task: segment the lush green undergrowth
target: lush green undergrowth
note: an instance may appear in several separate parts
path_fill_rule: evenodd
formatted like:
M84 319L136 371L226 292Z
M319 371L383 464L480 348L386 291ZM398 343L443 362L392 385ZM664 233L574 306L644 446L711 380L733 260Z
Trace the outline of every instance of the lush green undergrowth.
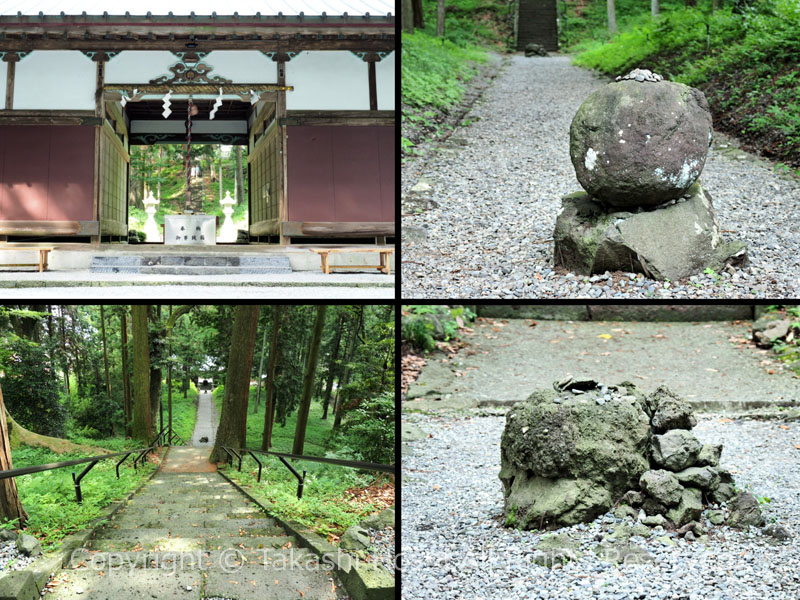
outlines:
M87 465L77 465L72 468L64 468L26 475L16 478L20 499L29 517L26 527L26 532L38 538L46 552L57 548L63 538L72 533L86 528L90 521L100 516L102 509L111 503L121 499L143 482L156 468L153 463L140 463L139 468L134 470L131 456L120 468L120 479L116 478L115 469L116 459L111 459L98 462L81 482L83 501L77 504L72 477L73 468L78 474ZM57 454L45 449L22 446L12 452L14 467L19 467L71 460L85 457L80 454Z
M329 410L328 419L321 420L323 411L321 402L312 401L309 414L305 436L304 449L304 454L315 456L326 456L326 443L331 433L333 422L333 411ZM256 387L251 387L248 405L247 434L247 448L261 448L265 414L265 394L263 388L257 411L253 412L255 406L257 391ZM273 428L272 443L271 451L291 453L298 414L294 412L287 417L285 427L276 422ZM221 407L224 394L224 385L220 385L212 393L218 416L221 413Z
M663 12L659 18L653 20L646 12L629 18L629 26L609 40L599 29L587 29L587 35L600 37L582 41L574 46L576 64L617 76L637 67L655 70L671 80L697 87L705 92L714 115L715 127L740 138L765 155L800 169L800 66L797 59L800 54L800 4L793 0L770 0L738 14L727 8L712 12L699 8L678 8Z
M349 488L363 488L375 482L375 473L364 473L350 468L298 460L292 464L300 472L307 471L303 499L297 500L297 480L276 456L259 455L263 467L261 484L256 482L257 464L250 456L243 459L241 474L229 465L226 472L256 497L272 505L272 511L278 516L301 523L324 535L339 535L349 526L357 523L365 516L382 508L373 504L345 501L344 494ZM326 449L332 432L333 412L329 410L328 419L322 420L322 402L313 401L309 412L303 454L313 456L353 459L349 452L343 451L341 456ZM247 432L247 447L261 448L265 409L263 390L257 412L252 412L257 390L253 387L250 392ZM287 417L285 426L274 423L271 451L291 453L297 417L296 411ZM224 386L220 386L212 393L218 413L224 396ZM334 446L344 448L345 440L338 438Z
M446 342L460 337L459 329L466 326L473 321L476 316L470 308L462 306L430 305L403 305L401 328L403 342L419 350L430 351L435 349L437 340Z
M451 125L443 125L441 114L460 102L467 82L475 75L477 65L487 61L486 51L474 45L460 46L452 42L434 37L421 30L412 34L403 34L401 84L403 110L402 114L403 134L400 147L404 152L413 154L415 145L427 137L436 137Z
M180 382L173 380L172 404L173 408L173 431L182 438L187 444L191 443L192 436L195 428L198 396L198 392L193 382L191 383L186 398L184 398ZM167 420L168 392L165 384L162 396L162 404L164 408L164 415L165 425Z
M260 456L259 460L264 464L261 482L256 481L258 469L252 458L244 458L241 474L232 466L225 467L226 473L248 490L255 497L271 505L270 510L281 518L301 523L322 535L340 535L348 527L357 523L364 517L382 508L372 503L346 502L345 493L348 489L366 487L375 481L375 474L365 474L350 468L307 462L292 465L299 471L306 470L303 499L297 500L297 480L276 457Z

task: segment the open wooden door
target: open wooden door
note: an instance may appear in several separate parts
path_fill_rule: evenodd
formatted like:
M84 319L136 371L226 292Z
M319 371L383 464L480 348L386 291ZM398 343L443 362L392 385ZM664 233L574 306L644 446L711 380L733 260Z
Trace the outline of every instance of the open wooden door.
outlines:
M248 157L249 193L250 237L254 238L276 236L280 235L280 205L281 165L279 143L280 128L275 117L274 104L271 111L265 107L263 117L259 115L251 131Z
M102 237L126 237L128 229L128 214L127 209L129 168L130 160L127 128L120 108L114 103L107 103L106 108L106 117L102 126L98 127L98 180L100 231Z

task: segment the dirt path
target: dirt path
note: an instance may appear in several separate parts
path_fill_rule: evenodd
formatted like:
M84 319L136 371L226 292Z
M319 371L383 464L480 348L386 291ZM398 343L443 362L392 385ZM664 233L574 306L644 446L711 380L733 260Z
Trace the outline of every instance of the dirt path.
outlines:
M629 380L648 392L663 383L692 402L696 408L714 411L777 403L800 406L800 380L770 360L771 354L731 341L749 336L749 323L663 323L538 321L534 327L529 320L481 320L466 338L470 345L451 359L429 359L416 382L409 389L404 410L448 410L490 405L504 405L523 400L538 388L551 388L553 381L569 376L589 376L611 384Z

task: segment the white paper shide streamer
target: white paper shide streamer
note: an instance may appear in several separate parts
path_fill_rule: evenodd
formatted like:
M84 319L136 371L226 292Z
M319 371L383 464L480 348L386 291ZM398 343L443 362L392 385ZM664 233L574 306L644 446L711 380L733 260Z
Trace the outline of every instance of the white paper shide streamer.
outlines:
M219 95L215 101L213 106L210 112L209 120L213 120L215 116L216 111L221 107L222 103L222 98L223 92L222 88L219 88Z
M133 88L132 96L130 97L123 93L122 96L120 103L122 108L124 108L129 101L136 97L138 90L137 88Z
M252 105L256 104L259 100L259 95L255 91L251 89L250 92L250 99L251 105Z
M171 113L170 104L171 104L170 100L172 91L170 89L164 97L163 102L163 106L164 110L163 110L162 114L165 119L168 118Z

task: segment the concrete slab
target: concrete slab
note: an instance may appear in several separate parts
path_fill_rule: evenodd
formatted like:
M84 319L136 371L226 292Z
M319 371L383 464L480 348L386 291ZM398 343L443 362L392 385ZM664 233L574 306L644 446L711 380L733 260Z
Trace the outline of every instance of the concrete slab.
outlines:
M505 324L499 321L480 321L464 339L470 344L452 359L432 357L408 392L403 410L447 411L486 406L508 406L525 399L535 390L552 387L553 382L569 376L594 378L611 384L629 380L648 392L663 384L691 402L697 410L733 410L778 404L788 406L800 406L800 379L770 362L770 354L730 341L749 336L749 322L682 323L538 321L534 327L526 320L509 320Z

